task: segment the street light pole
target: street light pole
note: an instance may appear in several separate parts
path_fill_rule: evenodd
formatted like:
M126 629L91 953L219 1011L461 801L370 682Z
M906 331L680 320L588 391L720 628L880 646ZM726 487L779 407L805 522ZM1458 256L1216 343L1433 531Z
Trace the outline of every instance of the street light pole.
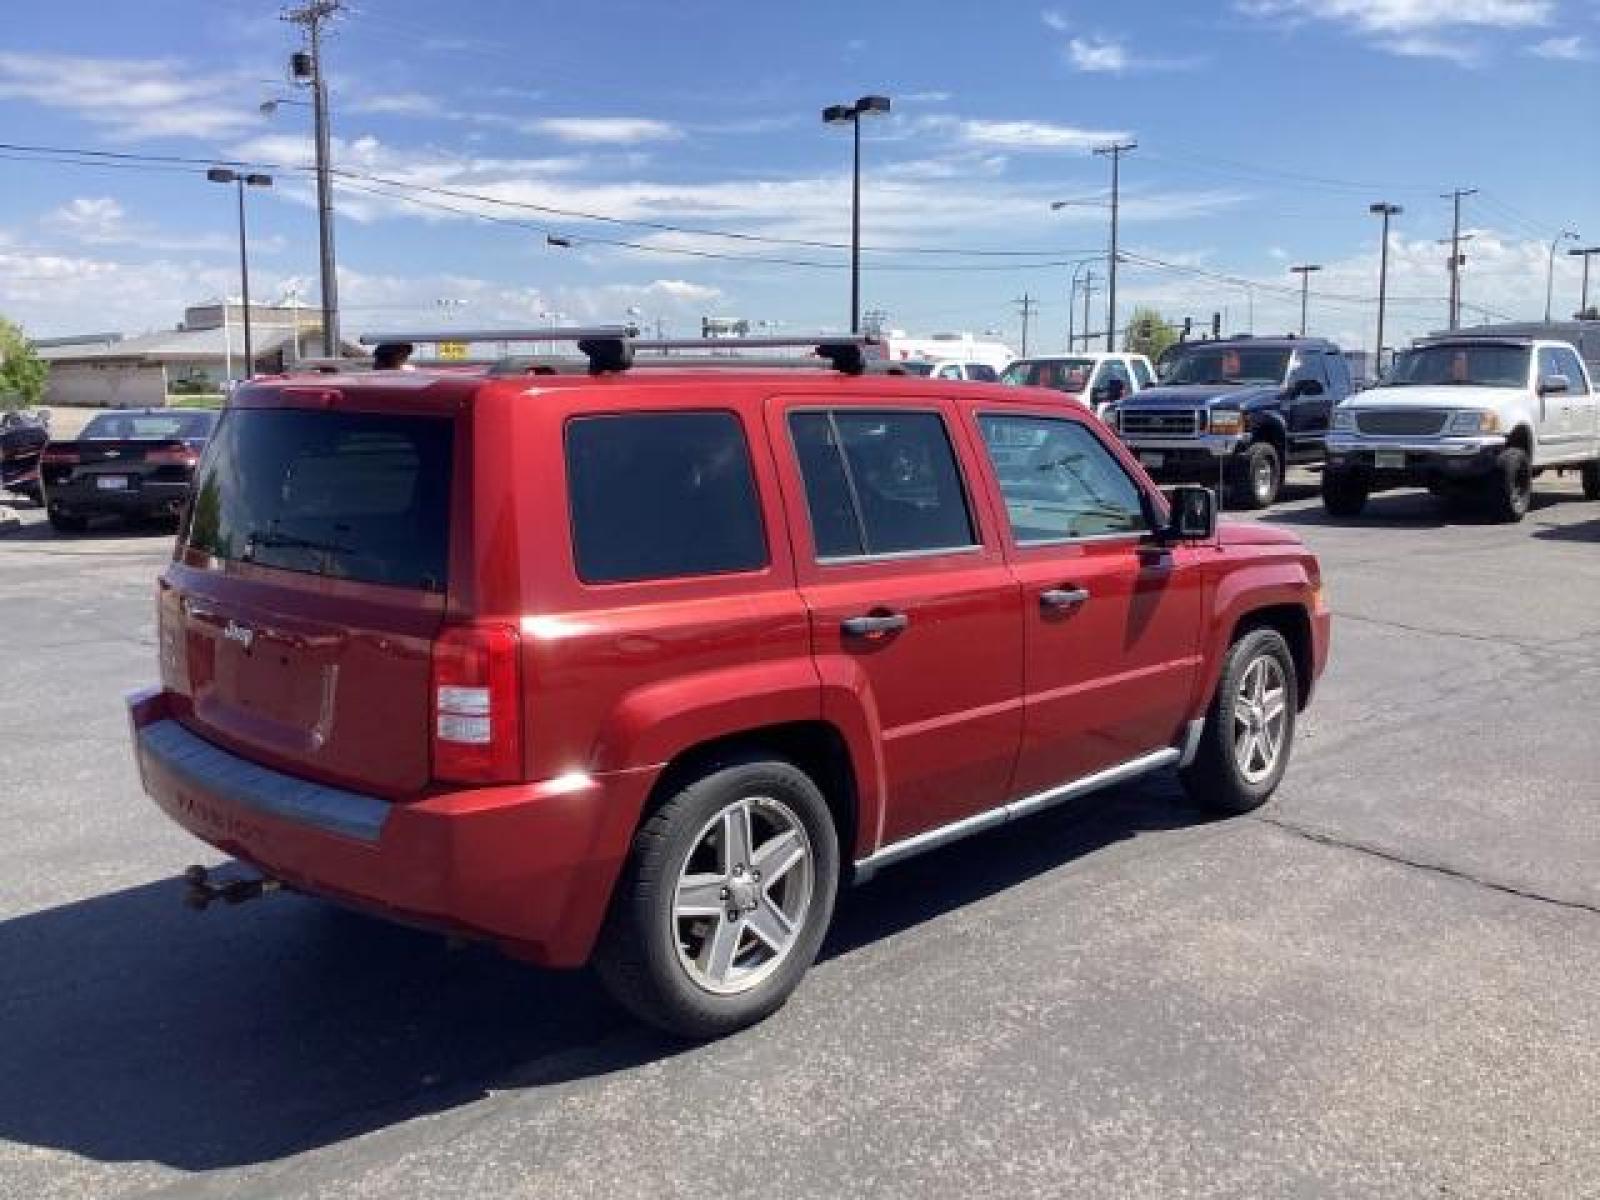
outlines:
M853 128L850 292L850 333L860 333L860 265L861 117L865 115L886 114L890 112L890 99L884 96L868 95L860 97L853 105L830 105L823 110L822 119L825 124L850 123Z
M243 376L247 379L253 376L255 363L253 351L247 247L247 236L244 194L246 186L269 187L272 183L271 176L258 173L240 173L227 168L210 168L205 176L211 182L236 185L237 201L243 323L244 367ZM227 300L224 296L224 315L226 319Z
M1381 247L1376 342L1374 350L1373 369L1375 377L1382 374L1382 354L1384 335L1390 220L1404 211L1401 206L1385 202L1379 202L1369 205L1369 213L1382 216L1382 243Z
M1558 247L1563 240L1579 241L1579 234L1572 230L1562 230L1551 242L1548 258L1547 271L1547 291L1544 321L1547 325L1552 322L1553 300L1553 285L1554 263Z
M1310 275L1323 269L1321 265L1315 264L1304 264L1291 267L1289 272L1299 274L1302 279L1302 306L1300 329L1300 336L1306 336L1308 328L1308 313L1309 279Z

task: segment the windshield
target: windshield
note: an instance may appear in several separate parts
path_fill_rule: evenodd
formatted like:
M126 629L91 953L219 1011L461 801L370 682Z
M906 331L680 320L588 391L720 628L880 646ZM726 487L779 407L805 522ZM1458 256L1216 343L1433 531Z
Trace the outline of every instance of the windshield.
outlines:
M187 538L190 547L214 558L304 573L437 591L445 590L453 423L448 418L285 409L235 409L224 419L202 462Z
M1408 351L1398 356L1388 377L1383 381L1386 386L1439 385L1495 387L1524 387L1528 381L1531 350L1525 346L1480 344L1476 345L1455 344L1430 346Z
M1167 384L1280 384L1288 376L1291 353L1288 349L1258 348L1241 348L1234 345L1190 350L1173 359L1162 381Z
M1095 360L1091 358L1063 358L1043 360L1020 360L1009 365L1001 376L1000 383L1013 386L1041 386L1071 394L1082 393L1094 371Z
M216 421L216 414L212 412L189 412L185 413L107 413L98 415L89 422L80 435L81 440L170 440L203 441L209 436Z

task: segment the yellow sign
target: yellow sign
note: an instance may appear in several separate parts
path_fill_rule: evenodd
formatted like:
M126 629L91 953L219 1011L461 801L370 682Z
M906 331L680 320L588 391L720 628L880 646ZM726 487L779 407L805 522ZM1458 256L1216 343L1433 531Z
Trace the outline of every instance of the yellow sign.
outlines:
M438 343L437 348L437 355L439 359L457 361L467 359L468 345L464 342L447 341Z

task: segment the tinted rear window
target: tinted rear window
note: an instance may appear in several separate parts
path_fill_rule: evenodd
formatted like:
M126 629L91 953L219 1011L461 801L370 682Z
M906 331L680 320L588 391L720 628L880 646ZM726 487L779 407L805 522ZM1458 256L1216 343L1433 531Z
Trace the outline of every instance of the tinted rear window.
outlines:
M449 503L453 425L449 418L279 409L234 409L222 419L200 468L188 535L188 546L217 558L342 579L443 591L447 578Z
M81 440L203 440L209 436L216 422L216 414L211 412L174 413L107 413L98 415L89 422L80 435Z
M767 545L746 440L738 418L728 412L683 412L575 418L566 427L566 448L574 551L579 577L589 583L608 583L752 571L768 565Z

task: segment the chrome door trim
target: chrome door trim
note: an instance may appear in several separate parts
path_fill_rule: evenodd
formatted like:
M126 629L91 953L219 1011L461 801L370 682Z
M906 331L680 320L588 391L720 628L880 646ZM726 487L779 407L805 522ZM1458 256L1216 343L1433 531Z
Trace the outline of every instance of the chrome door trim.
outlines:
M1132 779L1179 762L1182 756L1178 748L1167 747L1137 757L1120 764L1044 791L1008 802L996 807L885 846L855 864L856 882L863 882L879 869L1020 817L1030 815L1083 794Z

